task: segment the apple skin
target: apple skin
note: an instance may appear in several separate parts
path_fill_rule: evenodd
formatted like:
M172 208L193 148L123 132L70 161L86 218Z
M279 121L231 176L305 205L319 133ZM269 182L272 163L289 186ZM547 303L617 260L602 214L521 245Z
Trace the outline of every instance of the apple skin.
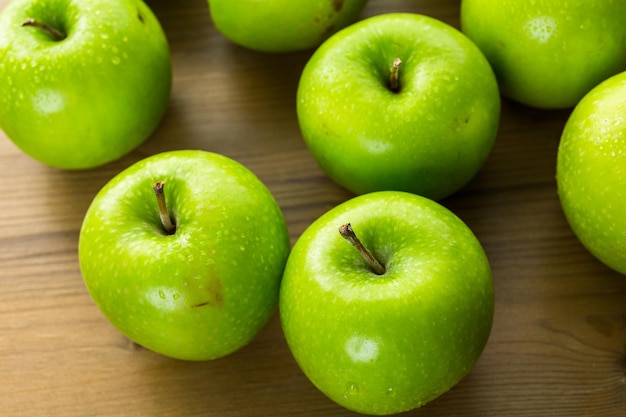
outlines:
M79 246L80 266L86 286L96 304L115 327L137 344L167 356L188 360L206 360L219 358L237 350L252 340L276 310L280 281L290 247L289 235L281 210L265 185L244 166L227 157L207 152L187 150L161 153L139 161L116 176L97 194L86 213L80 233ZM165 180L164 191L171 215L175 219L176 231L171 235L164 233L151 183Z
M304 68L297 91L297 113L301 131L306 144L324 172L338 184L356 194L387 190L407 191L438 200L455 192L471 180L483 165L491 151L499 127L500 98L496 79L487 61L477 47L459 31L441 21L425 16L407 13L391 13L368 18L352 25L335 34L317 49ZM402 59L399 75L400 91L395 93L388 87L389 69L396 56Z
M332 34L356 20L359 14L366 4L368 0L300 0L295 2L290 0L208 0L212 20L215 26L226 38L239 45L256 51L277 53L304 50L316 47Z
M0 126L11 140L28 155L50 166L70 170L92 168L120 158L146 140L159 123L166 109L170 95L172 74L168 43L160 24L149 8L141 0L12 0L0 15ZM65 40L56 41L40 28L20 26L30 17L67 32Z
M611 268L626 275L626 75L625 71L604 81L589 92L576 106L565 125L559 145L557 160L557 180L560 202L569 225L583 245L598 259Z
M332 400L346 408L360 413L381 415L398 413L419 407L447 391L468 373L481 354L490 334L494 309L494 297L490 266L481 245L468 227L450 211L432 200L405 192L381 191L356 197L333 208L310 225L296 242L289 257L281 285L279 307L284 334L295 359L311 382ZM381 276L372 272L356 250L336 230L348 221L363 243L388 270Z
M461 25L463 32L479 46L490 62L500 83L502 95L528 106L548 109L573 107L593 87L605 79L626 69L626 26L623 21L626 14L626 3L622 0L549 1L531 2L525 0L463 0L461 4Z

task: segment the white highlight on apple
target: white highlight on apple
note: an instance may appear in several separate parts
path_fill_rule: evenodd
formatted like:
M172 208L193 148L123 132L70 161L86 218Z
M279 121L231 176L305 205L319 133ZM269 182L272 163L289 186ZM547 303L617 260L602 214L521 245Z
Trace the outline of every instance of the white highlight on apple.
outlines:
M550 16L539 16L530 20L524 25L524 29L529 36L539 42L539 43L546 44L555 33L557 28L556 22L554 18Z
M379 351L379 342L361 335L353 335L346 341L345 348L346 351L350 357L354 362L369 362L373 361L378 357Z
M393 145L391 142L375 138L371 139L367 138L362 138L363 147L366 148L370 153L379 154L383 154L393 149Z
M64 99L61 92L50 89L40 89L32 98L34 107L39 114L46 115L57 113L60 112L64 109L65 105Z
M159 309L164 310L171 311L175 311L177 307L177 303L181 297L180 293L179 293L173 288L168 288L163 287L159 288L155 288L150 292L145 295L149 303L154 306L158 306Z

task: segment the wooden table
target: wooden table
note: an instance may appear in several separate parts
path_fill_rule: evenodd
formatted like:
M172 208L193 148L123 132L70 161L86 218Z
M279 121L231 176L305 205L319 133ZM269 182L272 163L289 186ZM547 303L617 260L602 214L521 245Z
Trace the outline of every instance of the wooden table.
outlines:
M270 56L245 50L228 42L213 28L205 0L149 0L170 39L175 81L169 108L160 128L144 145L119 161L97 169L81 172L65 172L46 167L24 155L0 133L0 377L0 416L348 416L353 414L330 402L309 383L294 362L285 343L277 315L251 344L231 356L216 361L199 363L172 360L134 346L108 323L85 291L77 260L77 236L85 210L97 191L115 174L145 156L172 149L197 148L223 153L245 164L267 184L284 211L293 242L316 217L352 196L325 177L304 146L297 123L294 102L299 75L311 52ZM587 416L626 417L626 278L606 268L584 250L566 224L556 195L555 160L560 133L569 111L536 111L504 100L498 141L485 167L465 189L442 202L469 224L484 246L492 265L496 292L496 312L492 335L481 359L469 376L446 394L409 415L420 416ZM363 16L393 11L408 11L432 15L458 27L459 0L372 0ZM0 9L9 1L0 0Z

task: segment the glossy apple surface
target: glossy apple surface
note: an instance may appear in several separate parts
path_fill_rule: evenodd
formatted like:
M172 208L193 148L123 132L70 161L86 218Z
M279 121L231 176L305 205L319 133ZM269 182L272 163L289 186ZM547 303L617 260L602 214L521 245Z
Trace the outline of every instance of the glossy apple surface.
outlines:
M481 354L489 336L493 320L494 298L490 267L484 251L473 233L459 218L439 204L420 196L402 192L387 191L358 196L332 209L310 225L297 241L288 260L280 291L280 315L287 342L297 362L312 383L331 399L348 409L367 414L392 414L420 407L447 391L469 372ZM343 223L350 223L362 242L387 270L381 275L375 274L361 256L337 231Z
M167 356L190 360L207 360L224 356L246 345L262 328L276 309L281 276L290 249L288 232L281 210L265 185L247 168L227 157L201 151L171 151L146 158L117 175L97 195L86 213L80 234L79 247L80 266L87 289L102 312L121 332L140 345ZM164 193L170 216L177 227L173 234L164 233L152 184L164 180Z
M616 271L626 275L626 71L610 78L597 86L581 100L570 116L564 129L559 146L557 164L557 178L560 201L566 217L571 227L584 246L598 259Z
M250 49L265 52L290 52L316 47L332 34L356 20L368 0L302 0L298 1L284 0L212 0L208 2L213 23L222 34L233 42Z
M503 95L529 106L541 108L571 108L593 87L610 76L626 69L626 26L623 21L626 14L626 4L623 0L547 1L534 2L526 0L463 0L461 6L461 24L463 32L479 46L492 65L500 83Z
M354 24L332 36L313 55L304 69L297 92L297 113L302 135L308 147L325 173L338 184L356 194L385 190L409 191L434 199L441 199L458 190L470 181L484 164L493 146L499 123L500 99L495 77L487 61L477 47L459 31L441 21L421 15L405 13L374 16ZM397 57L402 61L398 74L399 89L393 90L390 85L390 68Z
M165 35L158 21L146 4L139 0L13 0L0 14L0 126L11 140L28 155L46 164L63 169L85 169L101 165L121 157L146 140L158 124L167 107L171 86L171 70L169 50ZM40 27L22 25L30 18L54 28L66 37L59 40Z

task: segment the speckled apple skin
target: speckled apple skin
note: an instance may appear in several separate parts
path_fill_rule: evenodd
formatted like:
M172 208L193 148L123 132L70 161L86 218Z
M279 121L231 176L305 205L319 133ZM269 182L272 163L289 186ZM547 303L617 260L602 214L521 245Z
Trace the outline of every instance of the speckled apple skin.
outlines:
M160 121L167 107L171 88L171 65L167 39L157 19L145 3L139 0L13 0L0 14L0 126L11 140L28 155L46 164L63 169L86 169L105 164L122 157L148 138ZM57 42L41 29L20 26L28 18L33 18L67 32L67 38Z
M626 71L608 79L596 87L581 100L568 119L562 135L558 151L557 168L558 193L566 218L579 240L594 256L614 270L626 275Z
M95 197L85 216L79 239L80 266L87 289L102 312L121 332L140 345L170 357L191 360L207 360L224 356L249 343L270 318L277 306L280 281L290 247L288 232L281 210L265 185L247 168L227 157L202 151L171 151L144 159L117 175ZM177 226L175 234L169 236L163 232L151 183L164 180L166 201Z
M398 413L419 407L447 391L468 373L481 354L490 334L494 309L493 284L488 260L479 242L469 228L456 216L438 203L410 193L388 191L362 195L335 207L315 221L298 239L287 262L280 293L280 315L286 339L295 359L312 383L338 404L360 413L381 415ZM354 231L387 269L384 275L375 275L355 249L339 235L338 228L349 221Z
M487 61L478 48L458 30L434 18L410 13L391 13L363 20L335 34L317 49L304 68L297 91L297 114L302 135L313 156L327 175L340 185L356 194L387 190L408 191L438 200L455 192L468 183L482 167L492 148L499 124L500 98L496 79ZM389 69L396 57L401 59L399 93L388 88Z
M355 21L366 4L367 0L250 0L210 0L208 4L214 25L223 35L238 45L257 51L279 53L292 52L316 47L334 33Z
M479 46L490 62L500 83L503 95L526 105L539 108L572 108L593 87L610 76L626 69L626 26L623 21L626 14L626 2L622 0L531 1L526 0L463 0L461 4L461 25L463 32Z

